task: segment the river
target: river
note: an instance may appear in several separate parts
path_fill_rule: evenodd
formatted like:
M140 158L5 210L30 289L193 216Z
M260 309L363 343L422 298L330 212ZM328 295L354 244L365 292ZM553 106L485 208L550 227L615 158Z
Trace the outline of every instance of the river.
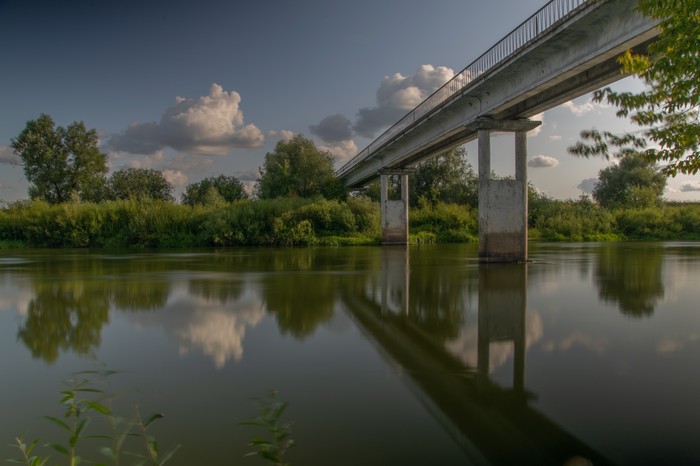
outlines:
M260 414L254 399L275 390L288 407L281 421L290 423L295 446L284 457L292 465L630 464L700 464L700 243L531 243L529 264L478 264L476 245L424 245L420 247L372 247L119 252L72 250L0 250L0 445L1 459L19 456L9 445L17 435L68 444L66 432L41 416L63 417L60 392L75 372L99 369L119 371L103 380L92 374L80 375L119 397L108 406L128 418L160 411L166 416L148 427L163 451L181 445L167 465L264 465L259 458L243 456L252 449L247 442L266 432L240 423ZM109 439L80 439L78 449L89 457ZM85 435L109 432L96 414ZM61 454L39 446L57 460Z

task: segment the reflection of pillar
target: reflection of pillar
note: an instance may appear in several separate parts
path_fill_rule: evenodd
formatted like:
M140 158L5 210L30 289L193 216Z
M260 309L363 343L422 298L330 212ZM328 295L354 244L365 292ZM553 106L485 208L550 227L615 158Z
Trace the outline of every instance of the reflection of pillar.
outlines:
M408 244L409 240L409 225L408 216L409 212L408 199L408 175L414 171L406 168L402 170L384 170L380 172L380 192L381 214L381 238L382 244ZM393 200L389 198L389 176L394 175L399 176L400 182L400 200Z
M409 310L409 278L410 274L409 253L408 247L398 248L386 248L382 249L381 282L381 309L383 314L387 313L400 314L408 314Z
M490 352L490 342L513 341L514 347L513 387L516 392L524 392L525 368L525 318L527 299L527 264L517 264L507 265L481 265L479 271L478 349L477 364L477 373L485 379L489 374Z
M482 117L470 126L478 131L479 204L479 258L483 261L507 262L527 261L527 145L526 132L540 125L540 121L520 120L497 121ZM515 132L515 180L491 180L490 132L495 131Z

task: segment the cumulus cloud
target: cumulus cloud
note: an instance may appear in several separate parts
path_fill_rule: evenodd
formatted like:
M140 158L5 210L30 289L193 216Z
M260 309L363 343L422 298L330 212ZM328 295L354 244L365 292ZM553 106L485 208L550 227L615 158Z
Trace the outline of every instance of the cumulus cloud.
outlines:
M397 73L392 76L385 76L380 84L376 94L377 105L373 107L364 107L359 110L353 129L357 134L367 138L373 138L378 131L394 123L454 76L454 70L443 66L435 68L432 64L421 65L413 76L407 76Z
M177 187L185 186L188 182L188 178L182 171L176 170L167 169L162 171L163 175L168 182L174 186Z
M335 144L327 145L320 146L319 149L329 152L337 162L343 162L349 159L358 153L358 149L354 141L350 139L342 141Z
M588 194L592 193L596 186L598 182L598 178L589 178L581 181L576 187L585 193Z
M177 97L176 103L165 111L159 122L134 123L121 133L112 136L108 144L113 150L135 154L153 154L167 147L186 153L218 155L226 155L236 148L256 148L262 146L264 139L263 133L253 124L245 125L242 112L240 108L241 96L235 91L227 92L218 84L212 84L209 95L193 99Z
M539 135L542 130L543 124L541 124L532 130L528 132L528 136L534 137L538 135ZM538 121L543 122L544 116L544 112L531 116L529 119L533 121Z
M555 167L559 164L559 160L553 157L542 155L538 155L528 160L528 166L535 168L550 168Z
M340 114L335 114L325 118L317 125L311 125L310 128L311 133L317 136L327 143L331 144L349 140L351 139L353 134L352 123L348 118Z
M0 146L0 164L22 165L22 160L18 156L14 154L13 148L6 146Z
M681 192L689 192L700 191L700 182L690 182L682 185L680 189Z
M583 104L578 105L574 103L574 102L570 100L561 105L568 109L577 117L589 112L593 110L595 106L591 101L587 102Z

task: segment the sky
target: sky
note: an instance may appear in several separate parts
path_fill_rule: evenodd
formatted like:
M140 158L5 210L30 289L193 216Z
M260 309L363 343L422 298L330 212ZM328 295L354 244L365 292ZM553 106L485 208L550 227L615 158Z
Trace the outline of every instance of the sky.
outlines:
M252 187L266 156L281 139L300 133L333 154L338 168L398 119L545 4L544 0L298 0L293 1L177 0L0 0L0 202L10 202L28 197L23 169L9 145L29 121L48 113L60 127L79 120L98 131L101 150L108 155L109 169L144 168L160 169L174 186L177 198L187 185L220 174L237 177ZM544 123L528 135L529 179L539 189L553 198L575 198L590 191L599 171L610 164L606 160L574 158L566 150L577 141L581 130L596 128L618 133L638 129L615 115L615 108L593 103L587 94L537 116ZM700 200L700 175L669 178L666 198L677 200ZM499 174L513 174L512 135L494 135L492 168ZM640 89L641 84L629 78L614 84L619 89ZM467 145L470 163L477 169L475 142Z

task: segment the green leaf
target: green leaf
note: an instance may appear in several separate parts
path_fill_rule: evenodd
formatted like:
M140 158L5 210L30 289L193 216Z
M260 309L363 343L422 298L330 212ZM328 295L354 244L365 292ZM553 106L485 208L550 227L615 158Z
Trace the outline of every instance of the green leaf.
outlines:
M59 444L52 442L46 444L46 446L47 446L64 455L69 456L69 451L63 446Z
M109 416L113 415L112 414L111 410L107 407L100 403L95 401L92 401L87 403L88 408L102 414Z
M156 413L152 415L148 418L148 419L144 424L144 428L148 427L151 423L155 421L164 417L164 414L162 413Z
M52 416L42 416L41 418L45 419L57 425L65 430L69 432L71 431L71 428L62 420Z

